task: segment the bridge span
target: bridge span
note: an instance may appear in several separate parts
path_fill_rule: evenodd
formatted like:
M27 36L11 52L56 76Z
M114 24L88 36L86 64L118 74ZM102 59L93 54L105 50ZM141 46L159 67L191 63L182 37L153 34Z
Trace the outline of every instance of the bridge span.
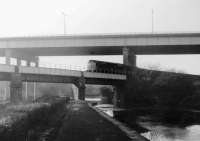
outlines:
M20 60L27 60L28 64L31 62L35 62L38 66L38 56L63 56L86 55L123 55L125 64L134 66L136 61L135 55L150 54L200 54L200 33L149 33L147 34L112 34L78 35L54 36L47 36L25 37L18 37L0 38L0 56L6 56L6 60L7 64L10 64L10 58L13 57L18 59L18 64L20 64Z
M119 85L123 83L123 82L127 80L127 76L124 74L115 74L109 73L95 72L91 72L72 70L60 69L50 68L34 67L20 66L16 66L0 65L0 81L10 81L11 95L11 101L21 101L22 99L22 82L37 82L58 83L71 83L76 85L79 91L79 99L84 100L85 96L85 90L86 84L110 85Z
M30 54L34 56L48 56L85 55L121 55L123 47L128 47L133 50L135 54L193 54L200 53L199 44L200 46L200 33L148 33L144 34L105 34L77 35L55 36L44 36L22 37L18 37L0 38L0 50L2 57L4 54L4 49L11 49L17 51L16 55L20 54L21 51L24 54Z

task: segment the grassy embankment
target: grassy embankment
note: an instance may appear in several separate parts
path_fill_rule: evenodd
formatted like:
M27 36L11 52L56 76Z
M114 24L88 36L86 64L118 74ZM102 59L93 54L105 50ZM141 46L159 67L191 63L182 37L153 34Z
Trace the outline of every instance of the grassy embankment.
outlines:
M51 134L51 137L52 136L57 133L56 132L56 127L57 129L61 122L61 120L64 116L66 109L65 107L66 99L55 97L53 98L40 98L37 102L31 103L23 103L16 105L7 104L7 105L0 106L0 140L3 141L36 141L41 139L41 137L46 138L45 134ZM51 140L54 138L52 137L50 139Z

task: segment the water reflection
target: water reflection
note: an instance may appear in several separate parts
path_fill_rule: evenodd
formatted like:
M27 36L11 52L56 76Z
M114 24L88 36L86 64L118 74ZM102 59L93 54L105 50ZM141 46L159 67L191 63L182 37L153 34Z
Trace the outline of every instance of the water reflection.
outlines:
M188 135L188 131L189 130L185 129L170 127L161 126L157 125L159 126L144 126L146 127L151 131L144 133L141 134L145 137L151 141L186 141L184 140Z
M140 134L142 135L151 141L199 141L200 139L200 125L192 125L184 127L180 127L170 126L165 125L161 122L139 122L139 126L140 125L145 128L149 130L148 132L142 133Z
M109 104L102 104L100 105L94 106L105 113L111 117L115 116L113 114L113 105Z

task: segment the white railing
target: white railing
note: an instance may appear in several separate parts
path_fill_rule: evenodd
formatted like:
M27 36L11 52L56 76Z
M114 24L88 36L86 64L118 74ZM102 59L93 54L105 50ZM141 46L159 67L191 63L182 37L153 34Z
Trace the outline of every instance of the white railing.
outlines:
M41 62L40 61L38 69L39 68L43 68L44 69L42 70L46 70L44 68L50 69L60 69L55 72L60 72L60 70L64 70L75 71L87 71L87 67L85 66L68 65L64 64L54 64L45 62ZM129 74L132 72L127 72L111 69L104 69L98 68L98 70L89 70L89 72L100 73L116 74L120 74L125 75ZM14 72L15 68L16 65L10 65L0 64L0 72ZM28 69L28 66L24 66L23 64L23 67L27 67ZM31 68L33 68L36 66L31 66ZM37 71L37 69L34 70ZM62 74L63 71L61 71ZM48 71L47 69L46 71Z
M55 64L44 62L40 62L39 65L40 67L45 68L49 68L62 69L71 70L84 71L88 69L84 66L78 65L80 66L75 65L71 65L61 64Z
M55 64L44 62L40 62L40 67L47 68L63 69L68 70L84 71L87 71L87 67L82 65L83 66L79 65L80 66L74 65L59 64ZM99 68L96 70L89 70L89 72L100 73L116 74L121 74L125 75L131 73L129 72L122 71L111 69L103 69Z

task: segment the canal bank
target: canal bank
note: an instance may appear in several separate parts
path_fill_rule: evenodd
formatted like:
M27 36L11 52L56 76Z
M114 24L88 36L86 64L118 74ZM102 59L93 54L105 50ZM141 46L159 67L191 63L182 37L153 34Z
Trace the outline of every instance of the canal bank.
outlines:
M175 109L152 109L137 108L139 109L134 109L121 113L120 116L118 120L122 121L125 124L134 129L143 136L150 140L151 141L199 141L200 139L200 112L196 110L180 110L173 108ZM138 130L137 126L145 129L147 130Z
M139 134L138 132L131 128L130 128L123 123L111 117L110 113L103 111L99 108L98 108L88 105L94 110L101 116L110 122L117 127L128 136L131 140L132 141L147 141L149 140Z
M143 141L139 138L132 138L132 139L124 132L121 129L106 118L96 110L95 109L90 107L86 102L82 101L78 101L74 102L71 102L69 107L70 111L69 112L64 119L61 127L58 133L56 141L66 141L64 140L73 141L81 141L79 140L88 141L138 141Z

